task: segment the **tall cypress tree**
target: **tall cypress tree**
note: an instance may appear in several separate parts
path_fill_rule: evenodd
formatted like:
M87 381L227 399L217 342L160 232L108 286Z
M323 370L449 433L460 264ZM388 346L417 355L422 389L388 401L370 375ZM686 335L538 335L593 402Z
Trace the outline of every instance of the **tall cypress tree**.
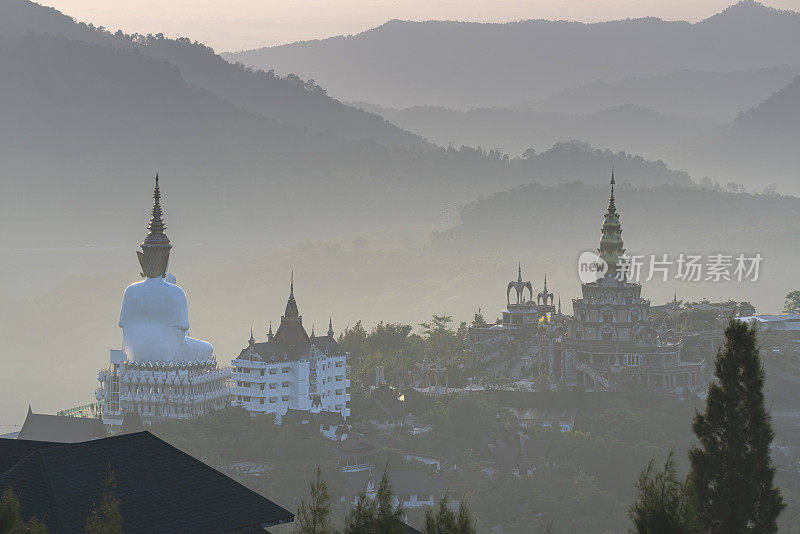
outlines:
M705 413L696 415L693 428L699 442L689 453L691 464L690 480L698 521L704 532L712 534L723 534L749 532L762 533L777 533L777 518L785 506L780 491L773 486L774 470L771 464L769 446L774 436L769 416L764 405L764 373L759 356L755 326L748 328L742 321L732 320L725 330L725 348L718 353L715 362L715 373L718 381L710 386Z

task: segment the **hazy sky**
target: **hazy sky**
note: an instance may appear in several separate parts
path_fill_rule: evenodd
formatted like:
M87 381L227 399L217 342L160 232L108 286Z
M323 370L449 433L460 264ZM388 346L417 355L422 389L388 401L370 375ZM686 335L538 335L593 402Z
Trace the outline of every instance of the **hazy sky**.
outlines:
M434 19L502 22L534 18L589 21L655 16L671 20L700 20L725 8L737 0L431 0L38 0L80 20L104 26L113 31L120 29L127 33L163 33L169 37L187 36L211 46L220 52L231 51L336 35L357 33L391 19L422 20ZM777 8L800 11L800 0L765 0L761 2Z

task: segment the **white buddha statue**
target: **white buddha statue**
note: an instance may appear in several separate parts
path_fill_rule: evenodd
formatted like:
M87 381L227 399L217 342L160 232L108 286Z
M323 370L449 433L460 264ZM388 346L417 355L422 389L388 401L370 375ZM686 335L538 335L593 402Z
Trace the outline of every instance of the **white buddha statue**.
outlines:
M128 285L124 293L119 323L123 331L123 348L129 360L169 362L210 360L214 351L210 343L186 336L189 328L186 293L175 282L175 276L166 273L171 245L164 231L158 177L156 177L153 208L147 236L141 245L142 251L137 253L145 280Z

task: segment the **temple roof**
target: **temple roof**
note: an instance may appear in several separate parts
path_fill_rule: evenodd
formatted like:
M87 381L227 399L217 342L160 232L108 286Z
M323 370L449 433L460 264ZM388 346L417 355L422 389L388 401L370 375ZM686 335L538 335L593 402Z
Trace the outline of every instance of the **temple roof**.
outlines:
M27 521L32 517L44 518L49 531L67 534L85 532L87 511L101 499L109 467L113 472L115 485L114 494L121 502L122 531L127 532L182 532L186 533L229 532L263 532L262 528L293 521L293 514L200 461L186 454L146 431L74 444L45 444L27 441L21 448L19 440L0 440L0 458L17 457L23 447L31 452L0 474L0 493L7 488L14 488L20 500L22 518Z
M303 326L302 321L294 295L293 286L293 272L292 274L289 298L287 302L285 314L281 318L281 323L275 334L271 335L272 329L270 323L270 333L266 342L255 342L251 331L251 338L247 347L240 352L239 359L250 359L251 347L254 354L252 359L265 361L278 360L299 360L309 358L312 345L324 353L331 356L342 353L341 347L333 336L332 318L329 322L328 335L309 337Z
M90 418L83 418L33 413L31 408L29 407L25 421L17 439L24 440L70 443L86 441L107 436L105 428L101 420Z

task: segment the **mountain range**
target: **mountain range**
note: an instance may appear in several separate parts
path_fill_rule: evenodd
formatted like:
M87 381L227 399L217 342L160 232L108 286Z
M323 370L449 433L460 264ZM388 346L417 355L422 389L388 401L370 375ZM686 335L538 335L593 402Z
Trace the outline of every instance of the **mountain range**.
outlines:
M763 6L751 0L745 0L695 24L648 18L588 24L562 21L531 20L501 24L442 21L414 22L395 20L358 34L225 54L231 61L314 79L338 98L400 108L421 105L447 106L456 109L503 106L547 98L565 89L603 80L613 82L632 77L651 77L683 70L731 72L798 64L797 52L800 48L800 15Z

